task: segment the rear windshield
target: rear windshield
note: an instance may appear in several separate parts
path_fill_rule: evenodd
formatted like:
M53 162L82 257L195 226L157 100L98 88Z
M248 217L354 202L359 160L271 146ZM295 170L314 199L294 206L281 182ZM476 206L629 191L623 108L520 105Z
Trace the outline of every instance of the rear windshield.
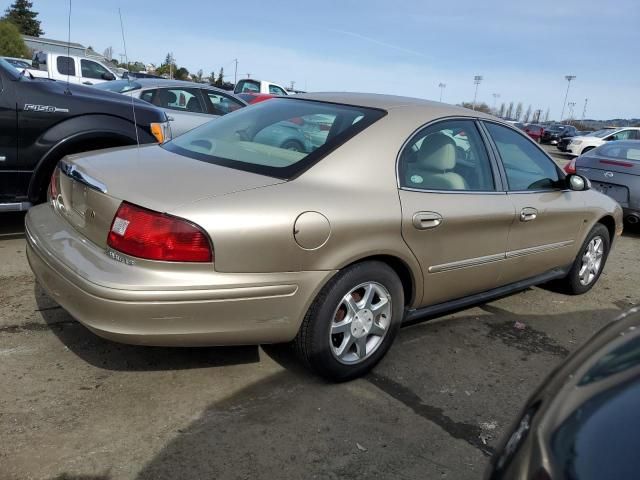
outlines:
M207 123L162 145L167 150L195 159L224 166L289 180L298 175L335 149L385 115L382 110L305 100L279 98L256 104L250 108L242 109Z
M599 157L606 157L614 159L637 161L640 161L640 141L626 142L621 142L617 141L607 143L595 149L591 150L585 154L586 156Z
M113 92L118 93L125 93L130 91L139 89L142 87L141 84L133 80L129 79L130 80L118 80L106 82L101 83L93 86L96 88Z

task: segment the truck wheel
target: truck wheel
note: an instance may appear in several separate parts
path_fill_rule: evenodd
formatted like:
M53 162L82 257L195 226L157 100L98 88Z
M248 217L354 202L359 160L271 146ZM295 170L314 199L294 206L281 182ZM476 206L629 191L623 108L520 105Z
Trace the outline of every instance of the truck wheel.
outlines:
M367 261L347 268L339 273L322 289L307 312L293 345L297 354L313 371L332 381L346 381L363 375L373 368L387 352L399 330L404 311L404 293L402 284L396 273L387 264L377 261Z

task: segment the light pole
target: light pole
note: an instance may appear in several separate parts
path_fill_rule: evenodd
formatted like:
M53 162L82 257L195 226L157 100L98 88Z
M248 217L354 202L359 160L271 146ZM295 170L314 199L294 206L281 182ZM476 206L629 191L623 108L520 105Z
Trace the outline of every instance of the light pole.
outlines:
M573 113L576 102L570 102L568 103L569 111L568 119L570 122L572 118L573 120Z
M496 109L496 102L499 97L500 99L500 94L498 93L494 93L492 94L493 98L493 110L495 115Z
M438 101L442 102L444 88L446 88L446 84L444 83L439 83L438 87L440 88L440 100Z
M588 99L589 98L585 98L583 110L582 115L582 120L584 123L584 121L586 114Z
M561 123L564 116L564 113L568 96L568 94L570 86L571 81L575 79L577 77L574 75L566 75L565 78L566 79L568 83L564 101L563 103L562 112L560 117L560 121Z
M475 90L473 104L472 109L475 110L476 106L477 94L479 85L483 79L483 77L479 75L475 75L477 76L474 76L474 84L476 85Z
M234 59L235 66L234 71L234 86L237 82L237 76L238 62L238 58Z

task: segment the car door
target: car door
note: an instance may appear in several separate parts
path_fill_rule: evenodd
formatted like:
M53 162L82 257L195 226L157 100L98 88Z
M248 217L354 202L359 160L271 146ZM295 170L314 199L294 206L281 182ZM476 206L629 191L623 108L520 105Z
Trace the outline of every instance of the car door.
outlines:
M80 59L81 75L81 83L85 85L92 85L115 79L112 73L99 63L88 59Z
M402 235L422 266L424 278L423 306L436 304L494 288L498 283L505 254L509 228L515 217L514 207L503 190L494 159L484 143L482 134L473 119L449 119L428 125L412 136L404 146L398 161L399 193L402 209Z
M207 110L199 88L173 86L146 90L140 93L140 98L153 104L163 109L167 114L171 121L171 128L173 136L178 136L215 118Z
M576 246L574 245L583 222L585 209L582 192L570 191L566 186L563 174L555 163L533 142L516 130L500 124L483 121L500 161L501 171L507 185L508 197L515 209L516 217L510 230L507 246L505 267L502 272L501 283L510 283L539 275L556 268L568 266L573 260Z
M21 189L23 194L26 190L26 181L28 177L21 180L24 185L19 185L21 178L19 173L11 172L19 169L19 165L17 155L17 123L16 100L12 90L12 81L8 78L4 78L0 73L0 202L14 199L19 194Z

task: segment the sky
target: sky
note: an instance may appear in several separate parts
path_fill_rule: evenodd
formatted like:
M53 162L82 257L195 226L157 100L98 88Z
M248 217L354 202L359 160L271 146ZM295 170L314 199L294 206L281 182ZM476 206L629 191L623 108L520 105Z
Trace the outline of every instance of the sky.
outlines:
M112 45L115 54L125 53L117 9L122 11L128 59L160 64L171 51L177 63L193 72L202 69L206 74L224 67L226 81L234 81L234 59L238 58L238 78L252 77L271 81L309 91L359 91L402 95L439 100L442 82L443 102L454 103L474 100L474 75L483 76L476 98L493 107L495 94L501 95L495 103L523 102L524 108L550 110L550 118L559 119L567 87L566 75L576 75L570 86L568 102L575 102L574 117L580 119L587 98L586 119L640 118L640 0L617 0L611 3L591 0L480 0L383 0L211 1L179 0L71 0L71 40L101 51ZM67 39L68 0L32 0L47 38ZM2 10L11 2L0 1Z

